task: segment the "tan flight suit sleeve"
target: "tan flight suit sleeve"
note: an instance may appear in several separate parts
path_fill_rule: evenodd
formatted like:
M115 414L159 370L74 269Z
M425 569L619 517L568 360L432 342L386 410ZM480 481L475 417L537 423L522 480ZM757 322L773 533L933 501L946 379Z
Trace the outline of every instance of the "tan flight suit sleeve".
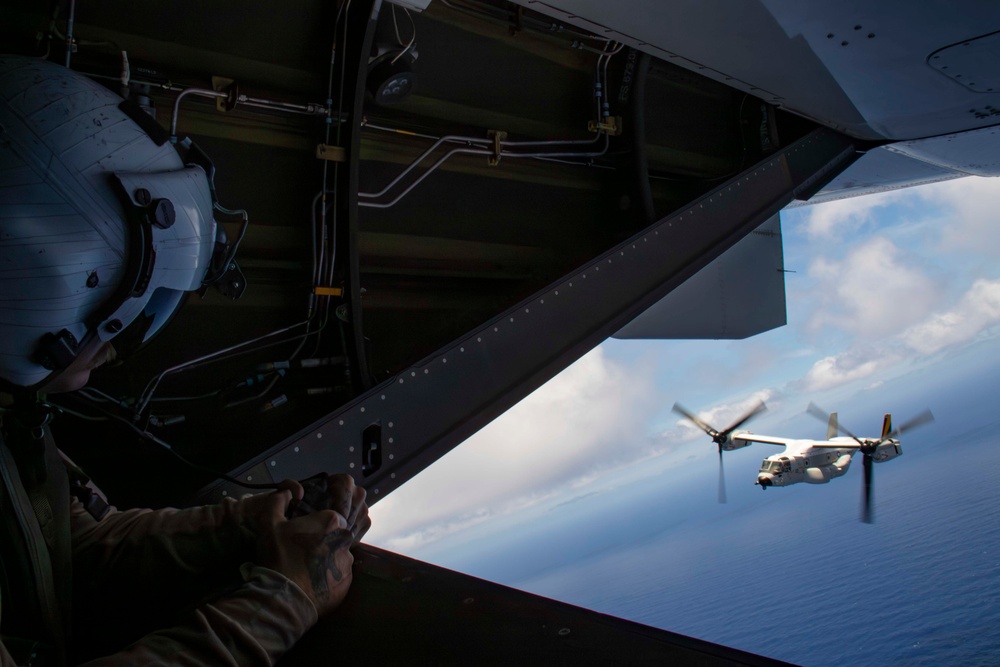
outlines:
M311 601L295 584L276 572L247 563L240 568L245 584L197 607L181 623L149 634L120 652L84 663L91 666L105 665L118 667L160 665L221 666L243 667L274 664L317 620L317 613Z
M88 514L78 499L72 498L71 525L74 569L87 572L88 576L100 579L111 577L119 581L131 579L142 581L153 575L160 578L186 574L194 574L224 563L238 565L254 555L254 534L251 528L251 518L244 516L245 502L227 499L218 504L178 510L171 508L157 510L135 509L120 512L113 510L99 522Z
M317 621L316 607L299 587L279 573L247 562L254 556L253 516L246 516L250 503L228 499L217 505L182 509L112 511L99 522L89 515L78 500L72 500L71 522L76 596L96 604L113 596L118 606L147 621L164 607L185 599L184 610L167 616L170 625L162 625L160 618L141 632L149 632L123 651L87 664L130 665L182 664L195 665L271 665ZM188 598L177 598L176 592L191 589ZM221 588L225 591L205 600L204 596ZM224 580L214 577L217 572L232 577ZM116 624L109 632L118 633L124 628ZM83 620L77 607L75 626Z

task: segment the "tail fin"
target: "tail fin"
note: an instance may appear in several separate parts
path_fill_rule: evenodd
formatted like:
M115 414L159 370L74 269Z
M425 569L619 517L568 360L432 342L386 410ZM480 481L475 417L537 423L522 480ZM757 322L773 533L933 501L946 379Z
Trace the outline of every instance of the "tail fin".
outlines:
M838 413L835 412L830 414L826 438L828 440L832 439L838 435Z
M881 439L885 440L892 431L892 421L891 414L885 414L883 424Z

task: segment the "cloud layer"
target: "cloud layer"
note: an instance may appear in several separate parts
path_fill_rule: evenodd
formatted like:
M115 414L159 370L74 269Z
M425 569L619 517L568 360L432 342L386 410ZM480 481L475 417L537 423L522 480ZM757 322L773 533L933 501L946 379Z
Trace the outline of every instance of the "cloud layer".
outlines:
M938 352L945 348L966 343L989 331L1000 323L1000 280L980 280L976 281L953 308L935 314L923 322L909 328L901 334L900 339L903 344L918 353L927 355Z
M849 330L858 338L874 339L920 321L942 300L943 292L939 285L921 270L921 259L905 255L891 240L884 237L875 237L849 251L842 259L819 257L812 264L809 274L818 281L818 289L813 290L814 303L820 305L807 323L808 330L816 332L828 326Z
M796 390L806 392L824 391L864 381L879 382L884 375L899 372L903 365L993 334L1000 321L1000 273L994 261L1000 250L1000 180L972 177L801 209L806 237L841 241L837 245L821 244L810 264L809 277L813 282L807 292L796 296L809 299L812 306L804 329L814 336L833 331L839 334L840 347L818 358L801 379L789 383ZM901 249L899 242L906 241L908 250Z
M602 468L613 467L642 456L646 439L643 424L635 419L650 409L650 380L641 372L630 372L608 359L602 349L598 347L373 508L374 526L369 539L393 549L408 550L495 517L517 511L551 497L556 491L584 482Z

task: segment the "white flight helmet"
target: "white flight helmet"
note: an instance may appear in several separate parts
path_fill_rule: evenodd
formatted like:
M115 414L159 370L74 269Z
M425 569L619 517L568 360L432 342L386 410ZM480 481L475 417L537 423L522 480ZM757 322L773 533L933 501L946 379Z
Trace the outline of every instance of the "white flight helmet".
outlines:
M97 338L109 341L147 310L147 339L179 303L182 292L199 289L210 277L217 240L210 180L203 168L185 164L173 145L155 142L120 106L122 99L87 78L55 64L21 56L0 56L0 378L17 386L35 386L70 363L82 347Z

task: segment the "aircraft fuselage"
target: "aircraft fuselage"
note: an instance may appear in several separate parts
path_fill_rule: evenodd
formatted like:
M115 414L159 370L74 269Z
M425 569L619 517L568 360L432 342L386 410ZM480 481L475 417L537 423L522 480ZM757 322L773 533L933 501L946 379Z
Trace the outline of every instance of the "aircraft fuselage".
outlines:
M834 438L826 441L804 440L788 441L785 451L767 457L763 461L755 483L765 489L769 486L787 486L797 483L823 484L843 475L848 471L853 455L860 450L852 438ZM902 451L898 441L893 439L878 445L872 453L873 462L883 462L901 455ZM842 440L844 447L835 446Z

